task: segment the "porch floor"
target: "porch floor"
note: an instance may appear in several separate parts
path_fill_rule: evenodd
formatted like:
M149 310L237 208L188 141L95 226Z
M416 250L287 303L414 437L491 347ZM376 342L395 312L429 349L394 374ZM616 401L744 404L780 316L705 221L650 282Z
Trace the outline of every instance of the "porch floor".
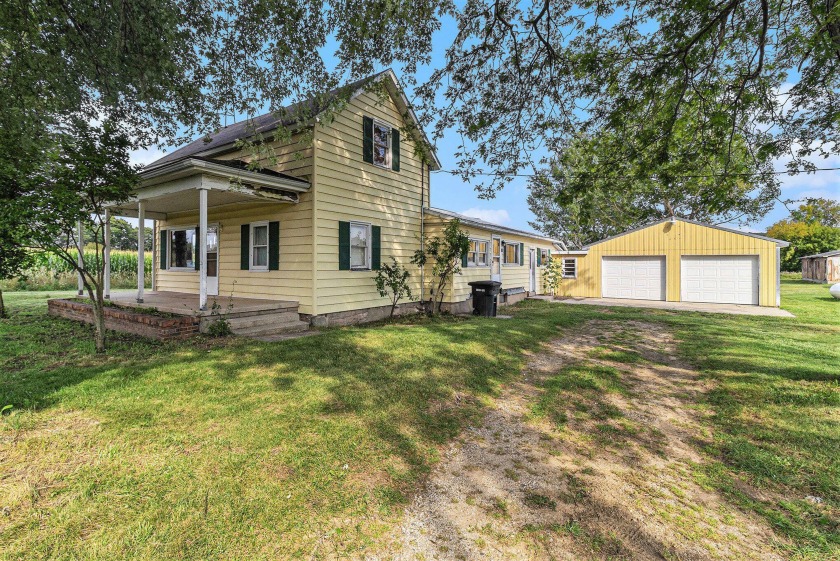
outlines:
M199 294L193 294L161 291L145 292L143 303L136 303L136 291L131 292L113 292L110 299L113 303L125 306L154 308L161 312L192 316L209 316L212 312L211 308L214 300L221 306L220 312L228 315L267 312L297 311L298 305L297 301L274 300L221 296L208 296L208 310L199 311Z

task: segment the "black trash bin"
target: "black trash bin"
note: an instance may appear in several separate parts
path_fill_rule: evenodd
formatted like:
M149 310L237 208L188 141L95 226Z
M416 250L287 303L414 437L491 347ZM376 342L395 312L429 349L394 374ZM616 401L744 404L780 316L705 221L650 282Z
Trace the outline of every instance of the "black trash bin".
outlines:
M496 317L497 301L502 282L488 280L486 281L476 281L468 283L472 288L473 310L474 315L489 317Z

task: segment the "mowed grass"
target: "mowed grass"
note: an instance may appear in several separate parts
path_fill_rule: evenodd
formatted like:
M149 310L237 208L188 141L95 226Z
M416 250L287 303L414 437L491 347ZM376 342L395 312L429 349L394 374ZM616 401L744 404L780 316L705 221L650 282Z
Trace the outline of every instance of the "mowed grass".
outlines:
M163 344L130 337L112 336L107 356L93 356L90 328L45 316L45 294L6 294L13 318L0 322L0 405L13 405L0 424L0 559L263 559L363 555L391 528L426 473L438 460L438 450L478 417L502 385L519 374L527 351L589 320L664 322L677 334L681 354L717 383L707 398L716 413L713 422L714 443L695 476L711 489L722 491L743 508L759 513L792 542L789 554L820 560L839 553L840 418L840 306L823 286L785 280L782 301L798 318L766 318L614 308L605 316L599 308L528 301L514 308L514 319L416 319L388 325L330 330L318 336L271 344L232 339ZM579 372L572 384L589 392L612 385L611 376ZM548 413L537 403L534 414Z

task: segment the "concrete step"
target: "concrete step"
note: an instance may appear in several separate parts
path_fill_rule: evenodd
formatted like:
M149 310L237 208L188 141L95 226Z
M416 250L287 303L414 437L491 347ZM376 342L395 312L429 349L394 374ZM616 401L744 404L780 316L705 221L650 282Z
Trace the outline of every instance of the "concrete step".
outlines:
M298 303L291 303L287 305L278 306L268 309L264 309L241 311L233 310L229 314L224 306L219 312L230 319L244 317L248 317L293 312L297 313L298 309Z
M291 311L278 313L233 317L228 317L227 320L233 330L248 328L252 327L276 325L299 321L299 315L297 311Z
M289 322L281 324L256 326L247 328L233 329L234 335L249 337L265 336L283 333L292 333L306 331L310 328L309 322L299 321L294 322Z

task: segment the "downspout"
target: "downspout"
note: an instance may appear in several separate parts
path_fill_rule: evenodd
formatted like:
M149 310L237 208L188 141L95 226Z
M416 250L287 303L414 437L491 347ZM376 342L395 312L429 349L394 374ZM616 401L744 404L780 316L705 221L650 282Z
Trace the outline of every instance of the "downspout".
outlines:
M424 250L424 227L425 205L425 163L423 159L421 159L421 198L420 245L421 254ZM424 300L424 288L425 284L424 275L425 265L420 268L420 303L423 304Z

